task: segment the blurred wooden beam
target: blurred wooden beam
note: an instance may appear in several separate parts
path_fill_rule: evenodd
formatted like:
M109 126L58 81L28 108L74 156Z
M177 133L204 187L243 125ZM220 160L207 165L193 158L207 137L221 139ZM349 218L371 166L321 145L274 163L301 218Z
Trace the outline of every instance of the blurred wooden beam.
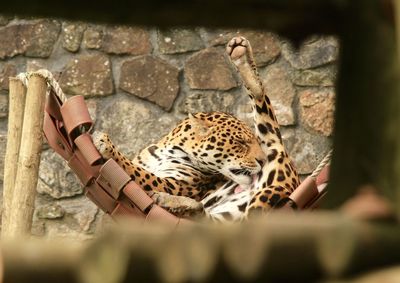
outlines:
M185 229L172 231L163 226L155 225L146 225L131 221L114 228L93 241L79 244L72 244L64 239L60 242L17 240L10 242L3 242L1 247L5 272L4 282L22 283L27 282L78 282L82 283L101 282L113 283L132 282L300 282L309 282L332 277L339 278L355 272L367 271L374 267L392 265L400 262L400 226L372 224L354 221L337 214L304 214L274 214L245 223L233 225L196 225Z
M57 17L68 19L101 22L112 24L121 24L142 25L163 27L180 26L234 27L243 27L272 30L289 36L293 38L300 38L306 35L317 33L336 33L340 27L342 10L346 6L348 1L344 0L237 0L230 1L220 0L171 0L167 1L159 0L137 1L118 0L112 1L105 0L91 1L65 0L56 2L49 0L28 1L16 0L3 4L0 12L24 16Z

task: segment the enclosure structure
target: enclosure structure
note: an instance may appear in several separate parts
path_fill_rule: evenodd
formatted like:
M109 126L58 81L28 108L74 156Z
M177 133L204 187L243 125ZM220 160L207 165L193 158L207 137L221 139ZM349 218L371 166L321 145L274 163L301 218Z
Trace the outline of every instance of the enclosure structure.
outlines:
M399 104L399 61L397 53L395 19L397 14L391 4L397 4L389 1L370 1L300 1L262 1L229 3L229 6L221 2L210 2L209 6L204 3L200 6L178 3L165 6L156 1L143 3L134 9L128 17L125 6L120 12L121 17L113 17L126 23L153 24L225 24L241 15L239 23L243 25L272 29L291 35L296 39L310 33L317 32L337 33L340 37L342 46L338 90L334 152L330 190L326 203L328 208L338 208L357 193L364 185L371 186L386 197L399 214L400 189L398 180L400 135L398 134ZM386 235L384 239L372 241L379 244L376 249L370 244L364 248L385 256L391 254L387 249L394 251L397 246L398 226L393 223L380 226L362 231L372 235ZM103 19L109 17L106 13L102 14L100 2L98 16L94 13L88 17ZM68 15L68 3L64 9L59 9L52 15ZM222 11L227 14L227 18L208 18ZM42 15L49 11L37 4L36 11ZM26 5L11 11L23 12L30 7ZM198 17L187 17L196 8ZM172 11L180 17L165 17ZM152 23L151 15L156 16ZM302 231L310 228L305 226ZM345 230L351 230L348 226Z

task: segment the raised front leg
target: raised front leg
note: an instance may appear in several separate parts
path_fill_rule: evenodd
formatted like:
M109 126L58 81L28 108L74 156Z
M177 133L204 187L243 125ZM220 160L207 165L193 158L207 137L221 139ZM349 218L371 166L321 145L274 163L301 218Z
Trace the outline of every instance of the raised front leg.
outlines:
M234 37L228 44L226 50L232 62L236 67L242 79L247 90L252 103L253 115L255 126L255 132L263 150L267 157L267 163L263 166L262 173L255 185L255 192L248 206L248 212L255 210L259 210L266 211L287 199L290 194L299 184L299 180L297 172L292 163L284 147L281 136L278 123L272 105L262 81L259 76L253 56L252 50L249 41L242 37Z
M126 173L130 175L131 179L141 186L152 198L155 202L157 204L175 215L182 217L201 215L204 213L202 204L196 200L188 197L183 196L173 195L174 192L178 192L183 193L191 190L191 188L185 187L185 185L172 178L160 178L135 164L120 152L116 148L107 134L99 132L94 132L92 136L94 144L104 159L113 159L124 169Z

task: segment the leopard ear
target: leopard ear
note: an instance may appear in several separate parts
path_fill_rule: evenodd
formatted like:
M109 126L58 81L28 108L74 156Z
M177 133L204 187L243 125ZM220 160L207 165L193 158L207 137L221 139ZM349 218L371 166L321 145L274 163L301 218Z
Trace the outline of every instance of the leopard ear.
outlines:
M196 134L197 134L202 138L208 136L210 132L209 126L207 124L201 117L188 113L189 122L194 129Z

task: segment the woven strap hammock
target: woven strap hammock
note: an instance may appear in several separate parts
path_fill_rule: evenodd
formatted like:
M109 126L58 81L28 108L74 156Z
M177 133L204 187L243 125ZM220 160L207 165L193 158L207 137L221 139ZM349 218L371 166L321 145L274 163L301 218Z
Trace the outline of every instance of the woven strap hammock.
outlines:
M43 128L44 134L50 147L66 160L69 166L78 177L85 188L85 195L106 213L115 218L122 216L140 218L147 222L159 221L169 224L174 227L178 225L191 225L191 220L179 218L155 204L152 198L139 185L132 181L128 174L112 159L104 161L94 145L90 133L93 123L84 100L83 96L74 96L68 99L49 70L40 70L34 73L45 78L48 86ZM284 205L283 209L305 209L314 208L325 193L328 180L329 165L332 151L330 151L310 176L306 178L296 190L292 193L288 202ZM27 86L31 73L21 73L17 78Z

